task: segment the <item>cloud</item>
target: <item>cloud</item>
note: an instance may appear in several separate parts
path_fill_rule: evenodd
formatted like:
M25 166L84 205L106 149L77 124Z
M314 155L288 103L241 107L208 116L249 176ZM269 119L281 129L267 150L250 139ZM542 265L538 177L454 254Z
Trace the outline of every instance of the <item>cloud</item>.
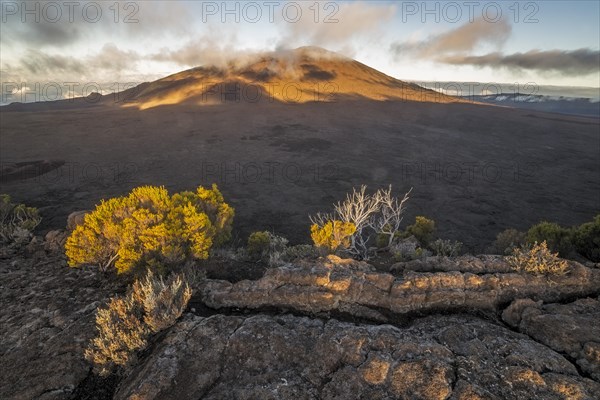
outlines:
M393 18L396 8L392 5L375 5L364 2L346 3L342 4L319 2L318 22L315 22L315 3L296 2L302 9L298 22L285 21L281 12L274 13L282 37L273 43L276 50L285 50L305 45L331 47L349 53L353 52L350 44L354 38L373 33L382 23ZM211 65L221 67L228 65L233 61L238 62L240 66L255 59L257 53L273 50L265 45L262 49L255 46L250 50L242 48L238 36L241 35L239 27L212 25L203 24L205 29L204 33L198 34L178 48L163 48L147 57L153 61L171 63L185 67L193 67L203 65Z
M81 74L85 71L86 67L84 63L70 56L56 55L47 54L41 51L29 49L24 57L20 58L20 63L25 71L37 75L46 75L69 73L77 73Z
M74 43L81 39L81 31L79 23L68 23L69 17L67 10L54 1L38 1L29 3L21 2L8 2L2 6L2 45L20 47L24 45L38 48L46 46L62 46Z
M194 25L194 20L197 16L192 10L194 5L189 2L156 1L148 2L135 2L124 0L116 0L108 2L88 1L66 2L43 0L29 3L21 2L12 2L15 6L10 8L11 12L2 16L2 45L14 47L54 48L93 40L100 36L108 40L117 40L124 36L133 39L160 38L170 35L175 37L190 34Z
M479 56L460 55L446 56L439 59L442 62L453 65L470 65L478 67L507 68L507 69L518 70L522 69L549 72L558 72L575 76L596 73L600 70L600 51L583 48L571 51L565 50L551 50L547 51L533 50L523 53L518 53L506 55L497 52Z
M426 40L418 41L396 42L391 45L391 50L397 57L407 54L420 58L435 58L442 54L462 53L472 51L482 44L491 44L499 48L507 41L512 32L512 28L510 24L503 20L493 23L485 21L482 17L472 22L469 22L457 28L441 34L430 36Z
M237 44L236 33L221 34L216 30L210 33L200 36L190 40L181 47L177 49L162 48L157 52L148 56L149 60L160 62L173 63L182 67L210 66L225 67L233 60L240 61L251 56L255 57L256 50L251 51L240 49Z
M9 56L3 57L2 76L39 81L71 78L99 80L112 73L117 80L119 72L127 70L131 75L136 69L156 65L163 69L184 68L208 65L224 67L235 61L241 66L253 60L256 53L294 48L305 45L332 47L349 55L353 54L352 44L355 39L374 36L383 23L392 19L397 8L391 4L376 5L365 2L343 3L319 3L318 23L315 23L315 8L313 3L298 3L302 8L301 19L295 23L284 20L281 12L274 13L281 35L264 41L262 47L256 43L240 40L240 36L254 26L246 24L223 24L217 16L206 23L200 23L201 11L198 5L189 2L136 2L136 8L130 6L130 1L99 3L102 8L102 18L96 23L91 23L80 15L87 2L76 5L73 21L68 21L66 11L59 22L53 23L43 19L37 24L30 17L27 23L22 23L20 15L9 15L8 23L2 26L2 46L10 47ZM82 53L89 44L96 53L88 54ZM38 4L40 9L53 2L42 1ZM138 22L132 23L122 22L129 16ZM120 23L114 21L116 9Z
M504 54L499 51L479 55L472 54L483 45L491 45L500 49L512 34L512 26L507 22L502 20L495 23L488 22L481 18L471 23L467 23L455 29L436 35L430 36L424 40L396 42L391 45L391 50L397 59L404 55L451 65L468 65L478 67L504 68L511 70L534 70L542 72L557 72L572 76L585 75L599 71L600 56L598 51L585 48L574 50L532 50L524 53Z
M123 73L128 73L130 69L134 69L137 62L144 58L135 51L120 50L114 43L106 43L98 52L89 55L76 57L68 55L49 53L43 50L28 49L25 54L13 64L7 63L2 65L2 80L11 82L32 81L42 82L49 81L73 81L90 79L95 80L106 80L113 81L120 78Z
M194 8L194 2L160 1L149 1L133 2L129 0L119 0L121 11L119 17L122 21L130 21L130 23L123 22L115 25L119 28L125 31L118 34L124 33L131 37L137 38L152 37L161 38L167 35L178 37L184 37L193 33L195 25L200 15ZM109 27L114 30L115 24L110 21Z
M31 45L45 45L50 44L55 46L67 44L75 42L79 39L80 33L77 26L71 25L52 23L48 23L43 20L39 22L41 23L24 25L28 28L23 30L21 38Z
M371 4L359 1L350 3L319 3L320 11L318 17L318 22L315 22L314 6L312 2L304 4L302 16L298 22L292 23L280 20L278 22L282 28L283 38L279 40L277 48L292 48L304 45L313 45L352 52L351 46L354 39L368 35L377 35L378 29L383 24L393 19L397 7L393 5ZM312 8L308 8L309 4Z
M97 54L86 60L86 65L96 69L120 72L123 70L135 67L136 62L143 58L136 52L131 50L127 51L119 49L114 43L106 43Z

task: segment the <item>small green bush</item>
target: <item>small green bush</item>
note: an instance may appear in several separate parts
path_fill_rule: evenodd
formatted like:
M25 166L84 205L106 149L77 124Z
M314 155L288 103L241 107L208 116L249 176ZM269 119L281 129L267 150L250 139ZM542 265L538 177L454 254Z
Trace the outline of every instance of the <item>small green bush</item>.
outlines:
M435 223L434 221L423 216L417 216L413 225L408 226L406 231L408 236L413 235L419 242L422 246L427 247L432 239L434 234L435 228Z
M566 273L568 269L568 262L559 258L557 253L553 253L549 250L545 241L540 244L536 243L532 245L525 245L520 248L515 248L512 255L507 257L507 261L511 267L517 271L522 271L533 274L540 275L562 275Z
M527 232L525 240L527 244L532 245L536 243L546 242L549 249L554 252L558 252L562 257L566 257L573 249L571 242L571 230L554 223L543 221L531 227Z
M230 239L234 210L225 201L215 184L210 190L199 186L195 192L182 192L170 196L165 188L148 186L135 188L129 195L104 201L92 212L85 215L83 224L77 226L67 240L65 247L69 265L73 267L85 264L97 264L103 271L114 266L118 273L129 272L142 265L170 267L191 259L207 259L211 245L219 246Z
M28 207L23 204L13 204L9 195L1 194L0 197L0 242L7 244L15 243L22 244L29 241L32 236L32 231L42 222L37 209L32 207Z
M588 259L594 262L600 262L600 214L594 218L592 222L585 223L574 229L573 236L573 244L577 252Z
M261 260L268 263L272 267L282 265L285 261L285 253L287 250L287 246L288 240L285 238L266 231L260 232L253 232L248 239L247 252L249 257L254 260Z
M524 244L525 238L525 233L519 231L515 229L506 229L498 234L494 243L493 244L492 249L495 253L505 255L511 254L514 248L518 247Z
M266 231L258 231L253 233L248 237L247 247L248 255L252 258L259 259L263 257L269 250L271 239L271 234Z
M438 256L449 257L455 257L459 255L462 247L462 243L458 241L454 241L438 239L430 243L430 247L434 255Z

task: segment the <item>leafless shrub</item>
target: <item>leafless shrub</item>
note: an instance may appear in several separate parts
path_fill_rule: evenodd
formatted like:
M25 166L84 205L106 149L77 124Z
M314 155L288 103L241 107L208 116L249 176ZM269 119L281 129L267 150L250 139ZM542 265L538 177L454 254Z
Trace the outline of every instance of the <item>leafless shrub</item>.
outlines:
M319 226L324 226L328 222L334 220L335 220L335 214L333 213L324 213L318 212L317 214L313 215L309 215L309 219L313 225L314 224L315 224Z
M352 223L357 228L351 238L351 243L347 250L352 256L363 259L369 259L371 238L375 235L387 236L387 248L392 244L395 234L399 231L405 204L408 200L410 191L406 193L402 199L393 197L391 193L392 189L391 185L386 189L380 189L372 195L366 193L367 186L363 185L359 189L353 188L353 192L348 194L345 200L334 205L335 212L328 214L319 213L309 217L312 223L323 227L327 221L338 220Z
M370 219L370 225L377 235L381 235L388 236L388 240L386 248L390 247L394 238L396 233L400 230L400 225L403 219L404 205L409 200L409 195L412 189L407 192L401 200L399 198L393 197L391 193L392 189L391 184L387 190L381 189L375 193L376 202L379 204L380 212Z

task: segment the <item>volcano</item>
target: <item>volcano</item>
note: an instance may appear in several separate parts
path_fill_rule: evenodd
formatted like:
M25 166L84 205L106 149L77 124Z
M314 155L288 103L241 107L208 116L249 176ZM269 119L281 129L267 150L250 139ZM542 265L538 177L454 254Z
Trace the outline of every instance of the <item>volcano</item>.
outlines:
M42 210L42 229L63 228L66 216L74 210L90 210L103 199L124 194L139 185L163 185L174 192L217 183L229 203L236 208L235 229L242 241L251 231L268 230L287 237L293 243L309 243L309 214L328 210L354 188L366 183L372 190L391 184L398 195L414 188L405 219L408 226L418 214L435 219L438 237L463 241L465 250L483 251L501 230L511 227L523 230L545 218L564 225L582 224L597 214L600 177L596 146L599 123L597 119L479 104L445 95L394 78L344 56L314 46L234 58L222 65L200 67L187 70L113 95L40 103L14 104L0 108L2 192Z
M257 54L252 56L231 60L221 67L211 66L195 68L171 75L157 81L140 85L125 92L119 97L124 104L142 109L163 105L182 104L208 105L224 102L269 102L302 103L314 101L339 101L345 99L398 100L434 102L460 102L460 99L438 93L411 83L404 82L382 73L359 62L336 53L317 47L302 47L294 50L286 50Z

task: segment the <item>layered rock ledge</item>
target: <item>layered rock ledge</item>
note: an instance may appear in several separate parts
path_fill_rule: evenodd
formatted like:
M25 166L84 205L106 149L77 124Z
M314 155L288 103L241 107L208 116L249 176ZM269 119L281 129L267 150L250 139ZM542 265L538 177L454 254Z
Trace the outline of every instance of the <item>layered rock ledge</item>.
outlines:
M227 281L208 280L200 288L200 298L207 306L216 309L233 308L259 309L272 307L311 313L335 311L349 313L355 316L385 322L389 320L389 315L454 311L468 311L497 312L517 299L529 299L546 302L560 302L600 294L600 270L587 268L576 262L569 262L569 272L561 276L539 276L511 272L507 264L499 257L481 258L481 266L475 267L470 263L470 270L477 269L480 273L455 271L443 272L417 272L406 269L397 276L387 273L380 273L368 264L331 256L316 262L302 262L268 270L261 279L254 281L241 281L234 284ZM453 264L460 266L460 261Z

